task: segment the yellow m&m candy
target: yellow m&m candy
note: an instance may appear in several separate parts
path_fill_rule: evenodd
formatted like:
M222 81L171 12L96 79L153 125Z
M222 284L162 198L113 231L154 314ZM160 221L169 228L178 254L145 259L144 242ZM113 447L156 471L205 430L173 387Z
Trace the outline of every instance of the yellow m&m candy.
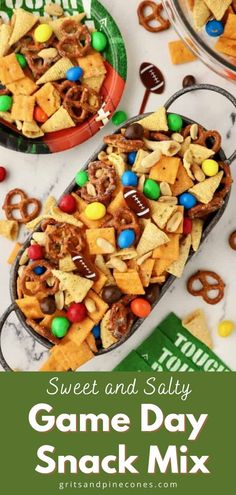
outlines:
M106 212L106 208L102 203L98 202L93 202L86 207L85 212L86 217L91 220L97 220L101 219L105 216Z
M41 24L35 29L34 34L34 38L36 42L43 43L49 40L53 33L53 30L51 26L47 24Z
M210 159L207 159L202 162L202 169L205 174L205 175L210 177L214 176L218 173L219 169L219 167L218 163L214 160Z
M223 321L219 323L218 328L218 332L221 337L228 337L233 331L235 327L235 325L232 321L228 320L223 320Z

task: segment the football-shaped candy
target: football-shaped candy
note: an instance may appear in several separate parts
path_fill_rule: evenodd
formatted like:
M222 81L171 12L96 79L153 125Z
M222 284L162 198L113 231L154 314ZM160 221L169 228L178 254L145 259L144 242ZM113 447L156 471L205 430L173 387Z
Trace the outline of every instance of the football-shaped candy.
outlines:
M98 277L94 267L89 259L84 256L84 254L74 254L72 258L73 261L77 268L79 275L85 278L90 279L93 281L97 280Z
M136 189L131 187L125 187L124 190L124 198L129 208L136 213L136 215L140 218L150 218L151 215L150 210L148 203L146 199L142 193Z
M164 77L160 70L154 65L150 63L145 62L141 64L140 69L140 77L142 82L147 90L156 94L161 94L164 90L165 86L165 82Z

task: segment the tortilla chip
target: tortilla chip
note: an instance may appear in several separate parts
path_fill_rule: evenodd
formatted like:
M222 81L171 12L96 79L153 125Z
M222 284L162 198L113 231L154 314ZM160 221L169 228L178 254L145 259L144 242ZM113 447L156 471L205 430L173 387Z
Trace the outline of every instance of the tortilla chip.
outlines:
M74 123L66 109L62 106L42 125L42 127L41 128L43 132L48 133L57 131L65 129L72 127L75 127L75 123Z
M87 294L91 287L92 287L93 283L92 281L78 275L75 275L71 273L63 272L59 270L52 270L52 275L56 277L60 282L60 290L66 290L72 299L72 301L77 303L82 301Z
M172 63L172 64L176 65L191 62L196 60L197 58L190 50L185 44L182 40L175 40L177 41L172 41L168 43L169 51Z
M168 131L168 127L166 111L165 107L160 107L157 111L146 117L138 121L138 123L142 125L145 129L152 131Z
M148 258L139 266L139 274L143 287L148 287L150 283L150 281L152 274L155 261L154 259Z
M15 95L23 95L28 96L35 92L37 88L36 84L28 77L26 76L21 79L14 82L6 85L7 89L9 89L9 91Z
M220 37L216 43L215 45L215 49L221 53L223 53L229 56L236 57L236 40L232 39L229 39L224 37Z
M180 244L180 254L178 260L174 261L167 269L167 272L173 275L178 278L182 276L184 269L185 266L188 259L189 254L191 246L191 235L189 234L188 236L184 238Z
M187 329L191 334L202 342L211 349L213 345L212 340L208 327L206 319L204 312L200 309L198 309L187 315L184 319L183 317L182 323L183 327Z
M118 341L119 340L115 337L113 335L110 329L110 323L109 318L110 320L110 314L111 310L109 310L105 315L102 320L101 325L101 338L103 346L104 349L108 348L112 345Z
M100 74L102 75L87 78L83 78L82 82L90 88L94 90L99 94L106 76L105 74Z
M160 150L163 156L164 155L169 157L173 156L177 154L181 148L180 144L173 140L161 141L150 141L144 138L144 142L147 148L153 151Z
M93 353L97 353L98 349L97 350L96 340L93 334L91 333L90 332L86 339L86 342Z
M214 18L217 20L221 20L223 17L227 9L230 5L232 2L232 0L204 0L206 5L213 14Z
M192 220L192 224L191 241L193 250L196 252L198 249L201 241L203 228L204 222L202 219L194 219Z
M9 42L12 30L12 28L10 24L5 24L3 23L0 27L0 57L2 57L6 55L10 47Z
M106 68L104 64L104 60L101 54L102 53L96 52L98 51L91 50L86 56L78 58L78 64L83 70L83 83L85 78L86 79L98 77L101 77L102 75L103 79L106 72Z
M18 243L16 243L7 260L7 263L11 265L13 264L22 246L22 244Z
M154 265L153 270L153 274L151 279L150 282L153 283L152 279L155 277L159 277L163 275L163 273L165 273L167 269L170 265L172 261L173 260L165 259L156 259Z
M0 79L1 83L5 85L8 84L12 83L23 78L24 78L24 73L20 65L17 60L15 53L0 58Z
M196 144L190 144L190 145L187 151L189 152L187 153L191 153L191 164L196 163L194 164L201 165L204 160L212 157L215 153L214 151L203 146Z
M233 39L231 40L236 40L236 15L230 13L227 19L224 30L224 38Z
M224 172L222 171L220 172L214 176L209 178L204 181L193 186L189 191L191 193L195 196L198 201L204 204L208 204L213 198L215 192L219 186L221 182Z
M168 203L164 203L153 201L149 201L151 208L151 212L152 218L156 224L160 229L163 229L172 215L177 209L177 206L173 205L169 205Z
M11 46L21 39L26 33L32 29L32 28L36 23L38 19L38 18L31 13L27 11L20 8L19 9L15 9L14 14L14 24L13 29L9 43L10 47Z
M15 120L25 121L28 122L32 122L33 120L33 115L35 102L35 98L34 96L14 95L13 98L13 103L11 111L12 118Z
M65 57L64 57L60 59L43 74L40 79L37 80L36 83L38 85L57 80L64 79L66 78L66 73L69 69L73 67L73 65L69 59Z
M140 256L168 242L169 241L169 237L161 230L155 225L150 222L146 224L146 225L143 232L136 249L139 256Z
M87 297L91 298L94 302L96 306L96 311L89 313L89 317L93 320L95 325L99 323L108 309L109 307L107 303L103 301L103 300L97 293L92 290L90 290L87 295Z
M49 82L45 84L35 93L35 95L36 101L39 106L48 116L49 117L53 114L59 109L61 101L60 95L59 93L53 85L53 84Z
M110 214L114 214L117 210L119 208L124 208L126 207L126 203L123 195L123 191L120 191L114 198L109 205L107 209L107 212Z
M86 232L86 237L90 254L94 255L99 254L111 254L111 252L106 246L102 247L98 246L97 241L99 239L103 239L108 242L111 246L113 246L115 252L116 245L115 236L115 232L114 228L100 228L98 229L87 229Z
M163 259L173 261L175 261L179 259L179 241L180 235L178 234L168 234L169 240L170 238L169 242L161 246L154 249L152 256L155 259Z
M47 22L52 28L57 38L60 40L63 36L60 30L61 26L65 20L68 20L68 17L61 17L58 19L52 20L51 18L43 17L42 19L42 23L43 23ZM74 20L75 21L79 24L84 17L85 17L85 13L80 13L69 17L70 20Z
M193 9L193 13L194 25L197 30L201 29L205 25L209 18L211 14L211 13L206 4L204 0L195 0L194 3Z
M163 181L173 185L175 182L179 166L181 162L180 158L174 157L168 157L162 156L158 163L153 167L151 168L149 176L150 178L155 180L159 182Z
M61 259L59 259L59 270L63 272L70 272L76 270L76 266L73 261L72 258L72 256L70 254Z
M0 235L10 240L15 240L18 236L19 229L19 225L17 221L15 220L0 220Z
M42 131L35 121L31 121L33 122L23 122L22 130L22 134L27 137L33 139L40 137L44 135L43 131Z
M25 316L26 318L35 319L40 319L45 317L45 315L41 310L39 302L37 298L32 296L28 296L21 299L16 299L16 303L19 308Z
M128 272L123 273L116 271L113 272L114 277L117 285L124 294L131 294L140 295L145 294L142 283L140 277L138 273L135 269L130 269L126 271Z
M182 163L180 163L177 174L176 179L173 185L170 185L173 196L178 196L189 189L189 188L193 187L194 183L189 176Z
M0 112L0 118L4 120L9 123L13 123L15 122L13 118L12 117L10 112Z

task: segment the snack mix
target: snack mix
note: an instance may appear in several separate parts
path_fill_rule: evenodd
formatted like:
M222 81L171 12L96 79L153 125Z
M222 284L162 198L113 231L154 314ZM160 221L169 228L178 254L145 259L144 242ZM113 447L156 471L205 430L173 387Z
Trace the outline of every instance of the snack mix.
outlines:
M232 182L229 166L219 160L221 137L217 131L206 131L196 124L185 125L180 115L167 114L164 107L154 113L112 135L104 137L105 146L88 168L77 173L73 191L63 196L57 205L54 198L49 197L45 205L43 214L32 220L25 226L33 232L30 245L20 256L17 284L18 297L16 303L25 316L27 324L36 332L54 344L42 370L62 371L77 368L90 359L100 350L109 348L128 336L137 318L147 318L153 305L158 299L162 286L170 275L181 277L190 253L198 250L205 226L212 214L222 206L231 186Z
M106 76L106 69L103 57L101 53L106 47L107 41L105 34L97 31L90 31L86 24L82 24L85 13L65 17L59 5L51 4L54 10L47 9L50 4L45 7L48 17L39 17L20 8L16 9L9 23L1 23L0 28L0 117L3 121L28 138L38 138L47 133L73 127L82 123L98 112L102 104L101 90ZM50 12L54 17L49 17Z
M208 36L214 37L218 38L215 44L215 49L219 52L231 57L234 62L236 57L236 0L188 0L191 11L192 10L195 29L200 30L204 27Z

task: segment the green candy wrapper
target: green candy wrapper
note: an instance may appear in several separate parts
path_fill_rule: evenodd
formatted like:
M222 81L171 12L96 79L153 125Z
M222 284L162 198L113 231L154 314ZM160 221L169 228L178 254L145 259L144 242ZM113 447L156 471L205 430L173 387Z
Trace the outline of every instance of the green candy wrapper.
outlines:
M191 362L193 366L197 367L198 371L210 372L211 371L225 372L231 371L219 357L214 354L210 348L209 348L195 337L186 329L182 325L181 321L174 313L170 313L165 320L160 323L156 330L157 331L158 329L171 341L174 346L176 351L181 352L183 356Z

